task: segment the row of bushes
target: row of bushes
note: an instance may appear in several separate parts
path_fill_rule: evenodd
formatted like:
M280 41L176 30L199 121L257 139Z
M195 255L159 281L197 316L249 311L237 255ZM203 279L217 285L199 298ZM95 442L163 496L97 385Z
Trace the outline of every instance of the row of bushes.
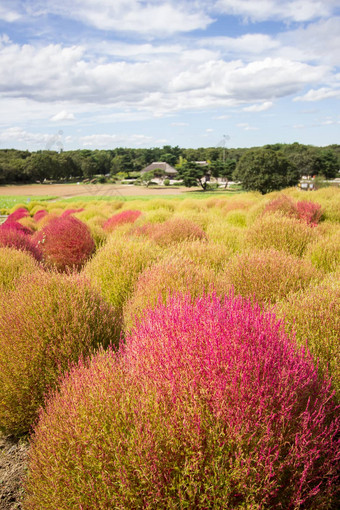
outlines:
M337 463L339 459L339 342L340 333L339 224L319 218L320 224L292 214L286 194L276 195L264 204L261 198L249 194L228 200L153 201L126 206L105 204L66 208L57 203L44 212L15 209L0 232L10 231L31 241L42 257L0 240L0 287L5 297L0 313L0 427L4 432L20 436L33 430L25 502L25 509L112 508L336 508ZM340 196L328 196L333 205ZM308 205L308 211L321 209Z

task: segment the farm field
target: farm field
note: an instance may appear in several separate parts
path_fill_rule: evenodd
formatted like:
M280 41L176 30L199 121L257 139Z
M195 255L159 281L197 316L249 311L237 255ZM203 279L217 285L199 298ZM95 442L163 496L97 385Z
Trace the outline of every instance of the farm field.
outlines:
M180 190L103 185L92 189L84 185L35 185L27 187L0 187L0 211L9 218L0 226L0 452L0 505L5 510L15 510L20 502L24 510L141 508L336 510L339 506L340 290L340 189L331 187L308 193L292 188L264 195L256 193L203 193Z

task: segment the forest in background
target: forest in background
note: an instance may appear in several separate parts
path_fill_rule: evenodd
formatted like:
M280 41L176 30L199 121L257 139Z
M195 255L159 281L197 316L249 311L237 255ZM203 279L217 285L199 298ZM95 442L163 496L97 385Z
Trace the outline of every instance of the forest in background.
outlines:
M108 179L115 180L138 177L140 171L152 162L166 162L179 169L185 162L202 161L207 161L217 174L230 178L238 162L247 151L254 149L217 147L189 149L166 145L161 148L118 148L107 150L95 150L83 149L59 152L50 150L32 152L13 149L0 149L0 185L19 183L43 182L45 180L62 182L80 179L90 179L96 176L102 176L103 180ZM296 143L290 144L279 143L265 146L258 149L268 149L279 153L298 169L300 176L307 175L321 175L328 179L336 178L339 174L340 164L340 145L330 145L326 147L320 147Z

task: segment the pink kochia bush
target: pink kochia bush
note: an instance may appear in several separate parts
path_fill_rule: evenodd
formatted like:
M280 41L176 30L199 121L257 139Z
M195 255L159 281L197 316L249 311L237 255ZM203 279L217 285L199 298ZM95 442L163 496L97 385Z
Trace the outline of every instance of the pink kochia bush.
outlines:
M6 222L0 226L0 247L8 247L27 252L31 254L37 261L40 261L42 257L41 249L34 243L31 236L26 231L28 230L17 222L14 221L10 222Z
M45 392L56 386L60 375L69 368L69 363L78 361L79 357L91 354L100 346L108 347L109 342L113 345L118 343L118 322L114 311L97 292L92 289L84 277L77 275L68 276L56 273L36 272L16 281L16 289L6 294L6 299L1 303L0 312L0 429L6 433L16 435L27 433L36 418L39 407L43 404Z
M88 227L86 224L70 215L53 219L41 230L36 233L33 237L37 247L41 249L43 256L43 261L46 266L54 268L62 272L71 269L79 270L95 251L95 243Z
M23 207L20 207L17 209L12 213L8 216L8 221L18 221L18 220L23 218L29 216L29 213L27 209Z
M279 196L268 203L264 209L263 213L279 213L294 218L298 219L310 225L314 226L319 223L322 215L321 205L310 201L301 201L295 202L291 197L281 194Z
M178 296L152 310L127 338L118 355L111 351L99 354L86 365L82 364L72 370L40 416L31 444L25 506L25 510L118 509L280 509L285 510L310 509L329 509L335 500L339 451L339 414L330 393L328 380L320 378L309 354L297 349L285 334L282 325L273 314L263 312L249 301L231 296L221 299L205 295L194 300L189 296Z
M138 219L141 214L141 211L135 210L126 210L112 216L104 223L103 228L105 231L110 232L119 226L130 223L134 223Z
M42 209L40 209L34 214L33 219L37 222L47 215L49 213L46 210Z

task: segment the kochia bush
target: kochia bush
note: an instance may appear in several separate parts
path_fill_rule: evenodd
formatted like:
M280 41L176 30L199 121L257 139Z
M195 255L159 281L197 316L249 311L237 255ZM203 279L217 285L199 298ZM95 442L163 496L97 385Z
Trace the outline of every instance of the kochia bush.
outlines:
M124 307L124 322L126 330L129 330L136 322L140 320L148 309L156 307L157 303L161 300L166 303L172 294L189 292L192 297L196 297L208 291L213 289L217 291L219 295L229 291L231 286L230 284L225 284L225 280L220 278L213 269L206 265L198 264L183 254L176 255L168 255L158 262L145 269L139 276L134 286L131 297L126 303Z
M284 252L272 249L265 250L254 250L235 255L225 264L224 275L225 279L233 286L236 294L240 294L245 297L254 297L258 302L270 304L284 298L288 293L300 290L306 287L314 280L320 280L323 275L314 267L310 261L294 256Z
M141 211L135 210L125 210L121 212L116 214L111 217L104 223L103 227L105 231L110 232L116 228L121 225L132 223L133 223L138 219L141 214Z
M337 396L340 402L340 351L339 347L340 331L340 272L328 275L322 282L314 284L302 291L290 295L283 301L277 304L277 313L284 317L287 329L295 332L298 342L302 345L307 345L323 372L329 372L332 377L332 384L337 393Z
M125 302L130 296L135 282L141 272L156 260L159 255L160 251L157 246L149 241L141 241L138 239L124 237L115 238L113 233L106 244L98 250L95 256L88 262L84 268L84 272L91 282L105 298L106 300L114 306L117 314L121 315L123 306Z
M203 229L195 223L185 218L172 218L160 224L155 224L150 232L151 239L161 246L166 246L175 243L179 243L185 241L204 240L208 239Z
M277 214L267 214L259 218L250 226L246 235L246 244L252 248L265 249L272 248L285 251L293 255L302 256L310 242L314 241L317 237L317 230L312 228L306 223L302 222L297 219L284 216Z
M24 274L28 274L39 271L39 265L36 260L26 251L20 251L12 247L0 247L0 293L2 296L4 291L14 289L19 278Z
M124 509L251 509L329 509L335 500L339 454L339 412L331 398L328 381L319 377L309 355L297 350L284 333L282 326L271 313L264 313L248 301L228 297L221 301L215 297L204 296L194 301L189 296L172 298L166 305L160 305L126 338L126 346L118 357L112 352L98 354L88 365L74 369L42 413L31 446L25 510L69 510L77 508L92 510L111 508Z
M36 246L31 237L31 236L23 232L24 227L19 224L20 228L17 227L15 222L10 222L4 224L0 226L0 247L10 247L18 250L27 252L31 254L37 261L40 261L42 257L42 254L39 246Z
M41 230L33 236L37 246L41 249L43 256L43 262L48 266L56 269L61 272L70 269L74 269L79 270L95 251L95 243L91 234L90 230L86 224L70 215L53 219Z
M118 324L113 309L91 288L86 280L78 276L68 276L42 272L23 277L17 284L16 289L7 295L0 308L0 429L9 434L20 435L28 432L36 417L39 407L43 404L46 391L56 386L58 377L69 367L69 363L77 361L80 356L86 356L93 352L100 344L106 346L110 343L118 342Z

